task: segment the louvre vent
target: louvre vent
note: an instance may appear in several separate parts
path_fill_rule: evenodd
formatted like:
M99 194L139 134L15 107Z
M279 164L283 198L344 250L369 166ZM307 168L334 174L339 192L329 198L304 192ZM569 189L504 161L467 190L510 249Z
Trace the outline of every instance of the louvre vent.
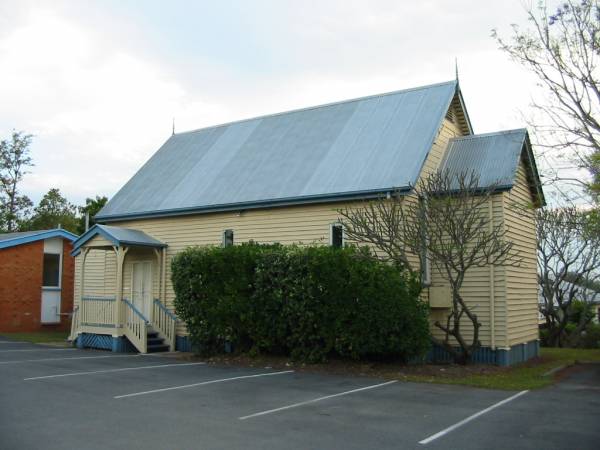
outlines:
M450 107L447 112L445 118L449 121L453 123L455 123L456 117L455 119L454 108Z

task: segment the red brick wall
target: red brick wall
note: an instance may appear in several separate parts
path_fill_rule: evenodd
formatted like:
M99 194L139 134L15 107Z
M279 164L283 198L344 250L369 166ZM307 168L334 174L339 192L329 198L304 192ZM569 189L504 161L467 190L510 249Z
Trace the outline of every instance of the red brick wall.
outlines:
M41 294L44 241L38 241L31 243L0 250L0 332L25 332L46 330L69 329L70 323L68 316L61 316L61 324L44 325L40 324L41 308ZM64 245L61 305L61 312L66 313L72 311L73 299L73 290L74 260L69 254L71 247L71 243L65 240Z

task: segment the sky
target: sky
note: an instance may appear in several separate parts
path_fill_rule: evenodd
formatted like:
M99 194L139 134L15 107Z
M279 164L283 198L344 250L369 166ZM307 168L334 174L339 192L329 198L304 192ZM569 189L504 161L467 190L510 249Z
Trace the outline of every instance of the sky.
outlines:
M510 36L512 24L526 25L527 1L513 0L327 1L285 1L87 0L53 1L0 0L0 138L8 138L13 129L33 134L32 155L35 164L23 182L21 190L36 202L51 188L58 188L73 203L82 204L87 196L106 195L111 197L170 136L174 117L177 132L265 114L451 80L455 77L455 59L458 63L460 85L476 133L523 127L536 80L502 53L490 35L494 27L504 36Z

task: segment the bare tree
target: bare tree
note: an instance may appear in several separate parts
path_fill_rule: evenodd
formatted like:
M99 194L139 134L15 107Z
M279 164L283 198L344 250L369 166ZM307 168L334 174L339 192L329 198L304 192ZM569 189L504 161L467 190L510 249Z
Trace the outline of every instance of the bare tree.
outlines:
M566 0L553 13L549 13L544 3L540 2L538 8L528 10L528 18L531 26L523 30L514 24L511 39L505 40L494 29L492 34L502 49L514 60L533 73L539 82L543 94L532 100L532 106L537 115L529 124L535 133L537 147L546 150L545 157L555 162L547 168L546 179L550 181L558 181L562 184L583 184L596 198L600 191L600 75L598 68L600 49L600 8L596 0ZM591 182L563 171L559 173L555 170L557 159L564 158L576 167L586 169L592 176ZM564 166L567 170L574 167Z
M581 334L587 324L586 314L580 314L581 319L571 337L567 336L566 328L573 315L572 307L575 300L587 300L585 285L599 281L600 261L600 237L590 228L587 214L571 207L557 209L541 209L537 211L536 217L538 261L538 281L541 295L540 310L545 319L548 332L548 346L564 346L574 336Z
M421 269L431 264L451 288L452 305L445 323L436 322L435 326L443 331L445 337L441 340L434 338L434 342L446 349L457 363L466 364L480 345L479 334L481 324L473 307L468 305L460 292L467 275L473 268L491 265L518 265L520 260L512 242L505 239L506 230L501 223L495 223L489 214L488 205L498 186L479 187L479 178L471 172L453 176L447 172L430 174L420 181L410 196L399 193L371 202L362 208L338 210L346 233L351 240L372 244L389 260L417 275ZM470 325L472 333L470 339L465 338L465 318ZM415 259L419 261L419 268L414 263Z
M29 146L31 142L32 136L21 132L13 132L10 140L0 140L0 226L3 226L8 232L15 231L20 220L26 211L32 207L32 203L28 197L20 194L18 188L19 184L22 180L27 168L33 166L30 154Z

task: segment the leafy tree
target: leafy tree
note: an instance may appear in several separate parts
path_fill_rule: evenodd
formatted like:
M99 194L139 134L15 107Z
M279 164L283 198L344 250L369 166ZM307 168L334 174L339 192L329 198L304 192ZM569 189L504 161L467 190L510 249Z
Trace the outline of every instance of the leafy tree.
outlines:
M89 226L91 227L95 222L94 218L97 213L105 206L109 199L105 196L96 196L95 199L91 198L86 198L86 205L78 208L81 215L78 226L77 233L82 235L86 230L86 215L89 215Z
M572 342L581 334L589 322L587 314L577 316L583 320L575 320L576 311L573 307L575 300L584 301L584 305L591 307L589 299L595 298L594 291L588 287L597 285L600 280L600 236L590 231L587 225L588 215L572 207L553 209L542 209L537 211L536 216L538 263L538 280L541 296L540 311L545 318L547 334L546 343L551 346L563 346ZM567 330L569 323L577 322L577 326Z
M77 208L61 195L60 191L56 188L52 188L44 196L34 210L33 216L27 221L26 228L33 230L42 229L62 228L72 232L77 233L79 225L79 220L77 217Z
M596 200L600 194L600 74L599 70L600 42L600 7L597 0L566 0L551 14L542 1L537 8L528 10L529 28L523 29L513 24L513 35L507 40L501 38L495 29L492 34L500 46L511 58L534 74L544 93L534 98L532 105L537 116L529 125L534 129L538 148L546 149L546 156L550 158L567 158L577 166L588 170L592 177L591 181L559 173L553 164L547 176L549 180L559 182L564 186L568 184L583 185Z
M447 172L431 173L421 180L414 190L414 195L397 194L371 202L361 208L339 210L346 234L352 240L371 244L389 260L417 275L421 269L431 264L450 286L452 299L452 306L445 323L436 322L435 326L445 334L444 340L433 338L436 343L448 351L457 363L466 364L480 346L479 335L481 324L472 306L468 305L462 297L462 286L467 275L473 268L491 265L519 265L520 260L512 242L505 239L506 231L501 224L494 224L489 215L487 207L496 190L495 185L480 189L478 177L471 173L452 175ZM418 255L421 267L415 267L410 255ZM465 324L469 324L472 334L470 340L466 338Z
M9 140L4 140L0 141L0 229L9 232L15 231L19 227L19 223L26 217L30 209L33 205L30 199L26 195L21 195L18 188L21 181L26 173L27 168L33 166L29 148L32 139L32 135L14 131Z

